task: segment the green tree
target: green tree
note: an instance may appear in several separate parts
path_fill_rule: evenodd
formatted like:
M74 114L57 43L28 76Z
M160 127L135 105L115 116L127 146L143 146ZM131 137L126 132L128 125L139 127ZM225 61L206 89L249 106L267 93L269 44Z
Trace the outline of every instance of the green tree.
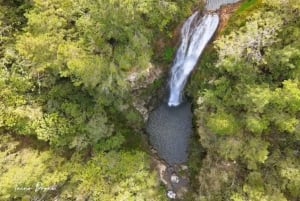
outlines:
M252 10L239 26L229 25L230 32L222 35L214 42L214 50L217 56L210 60L204 58L203 67L199 73L203 80L202 88L198 93L198 105L197 113L200 141L207 151L207 156L203 163L209 166L200 170L198 182L202 183L199 188L200 200L232 200L236 201L247 200L264 200L268 201L275 200L289 200L293 201L299 199L299 171L294 167L299 167L299 114L300 110L299 99L300 88L299 81L300 57L299 52L300 48L299 41L294 38L299 35L299 3L294 1L269 1L257 1L256 8ZM207 70L208 66L214 70ZM220 174L213 175L213 171Z

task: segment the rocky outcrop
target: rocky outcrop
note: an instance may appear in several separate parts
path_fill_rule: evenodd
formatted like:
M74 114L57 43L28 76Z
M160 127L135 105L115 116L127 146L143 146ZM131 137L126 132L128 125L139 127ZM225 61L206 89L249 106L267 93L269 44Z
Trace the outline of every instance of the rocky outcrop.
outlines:
M130 74L129 75L126 80L128 81L131 87L131 91L133 100L132 104L135 108L143 117L145 123L148 119L149 113L149 109L148 105L151 99L153 94L150 95L152 96L143 96L143 91L145 90L154 83L154 81L159 79L163 76L163 72L160 67L155 66L150 63L149 62L149 66L145 69L139 72L134 72Z
M149 63L148 67L145 69L141 71L135 71L128 75L126 80L129 82L132 90L137 90L141 89L146 88L162 75L162 71L160 67L157 67L155 66L151 63Z
M153 152L154 156L152 159L152 163L154 167L158 173L160 181L165 185L167 190L166 195L168 198L173 199L182 200L184 199L184 195L188 192L189 187L188 170L187 166L183 165L176 165L170 166L164 161L158 158L154 149L151 149L155 152Z
M239 7L240 7L241 3L239 1L238 3L232 4L226 6L222 6L220 10L218 11L220 18L220 22L219 27L217 31L217 35L218 35L224 30L226 26L229 21L230 18Z

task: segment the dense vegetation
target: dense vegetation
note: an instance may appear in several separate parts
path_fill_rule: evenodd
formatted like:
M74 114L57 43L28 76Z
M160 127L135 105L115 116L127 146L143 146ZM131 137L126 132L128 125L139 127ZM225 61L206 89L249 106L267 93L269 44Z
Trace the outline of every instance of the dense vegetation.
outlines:
M174 26L191 13L196 1L166 1L76 0L0 0L0 110L0 130L1 134L0 147L0 200L164 200L158 178L150 169L149 156L142 150L138 135L143 125L142 117L133 106L130 85L127 79L133 72L138 73L149 67L154 54L153 44L159 36L168 38Z
M201 143L208 153L199 172L199 185L194 200L209 201L227 200L240 201L287 201L285 200L296 201L300 199L300 132L299 128L300 108L300 39L300 1L266 0L246 1L234 15L231 19L227 27L208 51L200 65L200 69L193 78L190 87L190 93L198 93L196 100L197 104L196 116L198 124L198 131Z
M140 73L156 62L166 61L171 62L174 52L174 47L157 48L155 44L159 39L170 39L176 26L200 6L198 0L147 1L129 0L0 0L0 189L0 200L99 200L103 201L120 200L166 200L165 191L160 185L157 175L150 168L150 157L145 151L139 136L143 126L143 119L134 106L131 86L127 79L134 73ZM300 197L300 82L300 0L245 0L212 46L208 48L199 65L199 69L192 77L187 93L194 98L196 127L202 145L207 153L200 166L199 159L201 152L196 145L191 153L192 191L189 196L191 200L212 201L298 201ZM156 81L147 95L154 95L152 90L159 87Z

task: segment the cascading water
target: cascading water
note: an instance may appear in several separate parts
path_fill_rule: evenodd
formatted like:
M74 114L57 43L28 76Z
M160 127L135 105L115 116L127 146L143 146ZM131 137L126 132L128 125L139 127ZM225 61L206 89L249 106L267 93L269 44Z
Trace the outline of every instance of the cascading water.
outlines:
M215 13L206 13L199 21L199 13L195 12L184 24L181 33L182 40L179 48L177 51L176 57L171 71L171 76L169 84L170 86L170 94L168 102L168 106L177 106L181 103L182 99L182 94L187 80L191 72L197 63L197 62L205 47L210 40L214 34L218 26L219 22L219 16ZM223 5L237 2L241 0L207 0L207 3L205 9L212 11L219 9Z
M170 106L178 106L181 102L182 96L182 92L189 75L197 63L199 57L217 29L219 22L219 16L216 14L207 14L198 20L200 13L196 12L186 21L183 27L181 32L182 38L181 44L177 52L174 64L172 68L171 74L170 85L170 94L168 104Z
M193 69L196 65L201 54L207 44L211 39L217 29L219 22L219 18L218 14L213 12L215 10L226 4L238 2L240 0L207 0L206 10L211 12L205 12L204 16L201 16L199 12L195 12L184 24L181 31L181 43L178 49L171 71L171 77L169 82L170 90L170 94L167 105L166 103L164 103L150 113L146 129L151 143L157 151L159 156L171 165L183 163L187 161L188 155L188 146L189 138L192 133L192 118L191 105L187 102L181 103L183 91L188 78Z
M188 158L188 154L189 140L192 133L192 116L191 105L188 101L182 102L182 96L185 85L190 74L196 65L201 54L207 44L211 39L217 29L219 22L219 16L213 12L208 12L203 16L201 17L199 12L195 12L184 24L181 31L181 43L176 55L171 71L171 77L169 82L170 92L168 103L163 103L150 113L146 129L149 136L150 142L160 158L165 160L169 166L167 169L163 170L164 165L159 165L160 178L165 183L168 188L168 197L172 199L176 198L176 193L180 191L184 191L187 187L188 180L179 176L178 179L172 180L172 176L174 176L174 169L177 176L180 169L175 170L178 164L185 163ZM207 0L206 11L213 11L225 4L238 2L240 0Z

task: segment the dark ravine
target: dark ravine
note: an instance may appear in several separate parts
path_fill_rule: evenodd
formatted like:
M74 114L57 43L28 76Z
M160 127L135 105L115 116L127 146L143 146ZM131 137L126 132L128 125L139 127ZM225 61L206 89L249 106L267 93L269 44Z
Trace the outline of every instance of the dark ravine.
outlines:
M192 133L192 129L193 125L192 120L193 115L192 114L191 103L184 101L183 94L184 87L189 76L193 69L196 65L199 58L207 43L210 41L218 27L219 21L219 14L215 11L222 6L228 4L236 3L240 0L207 0L206 11L202 17L200 12L194 13L186 22L183 26L182 31L182 40L179 48L172 68L170 82L170 96L168 102L164 102L150 113L146 127L150 142L157 154L162 160L164 162L159 162L163 168L159 168L160 176L162 181L168 188L168 198L177 198L176 193L188 186L187 180L179 176L178 188L176 182L172 182L172 175L177 177L177 176L181 168L175 168L187 162L189 154L189 143ZM161 173L162 170L166 173Z
M195 67L205 47L214 35L218 27L219 21L219 14L215 11L223 5L237 2L240 0L208 0L206 6L206 12L202 13L197 11L187 19L182 28L181 33L181 43L177 51L171 71L171 76L169 80L169 91L170 93L167 106L164 103L150 114L147 126L147 133L149 134L150 142L157 151L159 156L169 164L178 164L186 162L188 157L188 139L191 134L192 122L192 112L188 103L182 104L184 87L191 73Z

